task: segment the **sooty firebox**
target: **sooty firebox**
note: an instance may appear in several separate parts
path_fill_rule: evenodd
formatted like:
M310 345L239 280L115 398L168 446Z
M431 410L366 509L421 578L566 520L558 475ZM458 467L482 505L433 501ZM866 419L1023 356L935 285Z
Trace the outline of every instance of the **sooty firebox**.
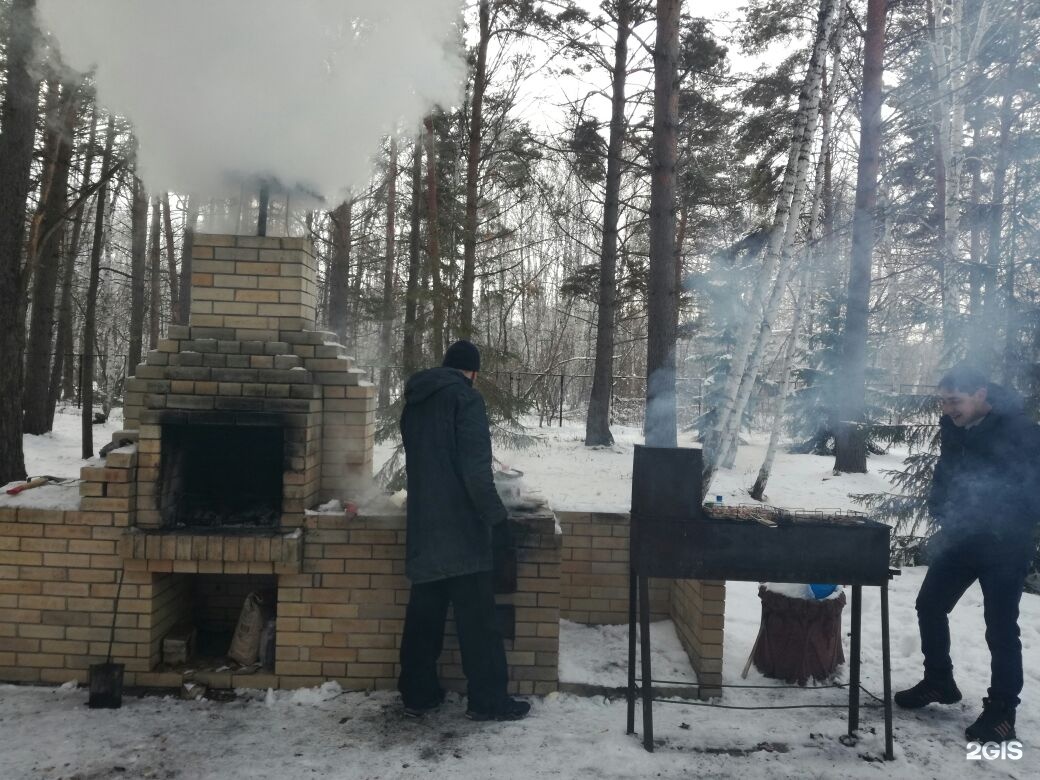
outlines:
M278 526L282 508L284 457L284 429L273 420L267 425L163 424L161 438L160 509L163 527L200 529L267 528Z

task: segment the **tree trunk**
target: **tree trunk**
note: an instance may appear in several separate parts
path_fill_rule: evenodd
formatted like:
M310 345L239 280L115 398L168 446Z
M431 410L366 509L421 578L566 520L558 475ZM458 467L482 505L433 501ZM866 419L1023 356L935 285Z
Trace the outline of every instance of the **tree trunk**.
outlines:
M167 271L170 296L170 318L172 322L177 322L179 317L179 299L178 278L176 262L176 250L170 202L170 194L167 192L162 195L161 203L163 223L167 256Z
M989 369L996 369L1000 362L999 329L1000 307L999 297L1002 234L1012 131L1015 119L1014 100L1016 89L1017 53L1019 42L1018 32L1022 25L1023 1L1019 0L1009 51L1013 53L1004 78L1004 88L1000 110L1000 126L993 174L992 199L990 207L985 270L985 281L982 336L977 354L971 356Z
M152 202L152 210L149 243L149 280L150 284L149 301L149 350L157 349L160 333L161 307L161 211L160 200L157 196Z
M489 0L479 0L479 33L469 129L466 183L465 221L463 239L464 252L459 334L462 339L471 339L473 330L472 326L477 224L479 169L482 146L481 141L483 130L483 105L487 79L487 54L490 35Z
M353 199L348 199L332 212L330 222L332 252L329 271L329 328L336 333L342 344L347 342L349 286Z
M427 116L424 121L426 130L427 174L427 252L430 278L432 285L432 348L436 360L440 360L444 353L445 347L444 342L445 304L441 281L441 260L440 255L436 141L432 116Z
M419 288L421 272L420 258L422 187L422 138L416 137L413 148L411 177L412 191L411 215L409 242L409 257L408 276L406 284L406 297L402 359L405 377L409 376L417 370L420 360L421 337L418 331Z
M380 385L378 396L378 405L380 409L388 409L390 402L390 379L391 373L389 365L392 361L393 300L395 260L395 234L397 162L397 151L396 140L391 136L389 144L389 162L387 196L386 237L386 252L383 277L382 320L380 330L380 349L381 359L385 364L381 371Z
M59 396L65 399L72 398L75 392L74 383L75 361L71 352L74 348L73 325L73 300L72 291L76 275L76 262L82 237L83 217L87 203L83 198L77 205L73 219L72 235L65 256L55 351L55 361L51 378L48 399L49 414L52 422ZM90 187L97 140L97 110L96 105L92 111L83 167L83 171L78 198L82 198Z
M1018 354L1018 332L1020 326L1016 296L1016 252L1019 222L1018 202L1021 171L1015 175L1011 206L1011 233L1009 239L1010 250L1008 254L1005 278L1005 301L1006 309L1003 363L1003 384L1010 388L1018 377L1023 362Z
M982 267L983 237L981 211L982 173L982 151L980 143L981 129L981 122L977 120L973 122L973 141L970 165L971 173L971 182L969 208L970 222L970 248L969 252L970 280L969 314L976 330L982 314Z
M0 364L5 367L0 373L0 485L26 476L23 451L22 426L24 323L23 317L22 252L25 233L24 227L37 115L38 82L31 71L33 52L37 34L33 19L35 0L13 0L8 12L6 30L2 33L7 65L7 75L2 108L3 123L0 129Z
M60 139L60 119L62 104L61 91L61 81L56 77L52 76L45 81L43 90L44 102L40 156L41 160L41 173L38 185L40 197L36 200L36 208L30 219L25 258L26 262L22 270L23 306L27 312L30 301L29 286L33 280L40 257L40 245L43 232L42 228L47 202L47 194L54 171Z
M41 192L41 212L34 273L23 404L24 411L23 432L37 435L52 430L53 410L49 403L52 356L54 349L55 302L60 271L68 202L68 182L74 144L75 124L79 106L77 83L65 83L61 91L54 129L55 136L54 157L49 161L45 184Z
M803 143L814 135L818 118L825 57L840 5L835 0L821 0L813 49L802 85L788 159L772 224L765 261L759 274L749 307L749 314L741 328L724 387L715 425L705 438L705 488L709 485L724 451L725 438L732 425L739 429L739 419L733 419L741 382L745 374L776 272L782 258L788 225L793 213L797 216L804 191L806 157L802 153Z
M657 0L657 30L654 51L654 74L655 84L651 171L651 191L649 225L648 335L645 440L648 446L676 447L675 344L678 297L675 272L675 227L678 91L676 87L678 54L679 23L681 0Z
M949 116L945 109L943 92L949 90L946 56L940 44L941 15L935 13L933 2L929 2L927 13L933 64L932 136L933 142L935 193L935 222L938 232L940 301L942 317L943 342L948 345L953 343L952 329L951 280L952 266L945 254L948 246L946 236L947 175L949 151L947 147L949 140Z
M933 117L935 122L937 202L942 204L939 210L941 247L940 268L944 340L948 348L954 345L953 325L959 313L959 284L953 273L960 265L959 239L961 218L961 172L964 160L963 137L965 114L964 92L969 72L975 76L977 51L988 28L988 0L981 0L975 30L965 52L964 0L943 0L943 6L937 13L931 2L928 9L930 45L935 76L933 83L935 89Z
M176 320L177 324L188 325L190 320L193 247L195 228L199 214L199 198L193 195L188 197L185 206L185 222L181 253L181 262L178 298L178 310Z
M835 471L866 473L865 406L865 381L874 227L881 135L882 81L885 44L886 0L868 0L864 55L860 146L847 299L847 307L843 346L843 361L845 385L842 394L842 418L835 435L836 452Z
M103 178L97 197L95 218L81 343L82 363L81 395L82 407L82 443L81 456L85 459L93 457L93 436L92 432L94 393L93 389L96 348L96 311L101 259L105 229L105 215L108 191L107 178ZM115 137L115 118L110 116L101 166L102 176L109 169Z
M613 381L613 365L617 287L618 224L620 207L620 190L623 167L622 153L626 124L625 114L628 49L631 21L631 0L619 0L617 7L617 35L614 51L615 55L612 73L612 107L608 145L598 299L597 331L592 385L586 423L585 446L601 446L614 444L614 440L610 430L610 409Z
M145 312L145 272L148 208L148 199L141 181L135 174L132 181L131 226L131 290L127 370L131 375L142 359L142 343Z

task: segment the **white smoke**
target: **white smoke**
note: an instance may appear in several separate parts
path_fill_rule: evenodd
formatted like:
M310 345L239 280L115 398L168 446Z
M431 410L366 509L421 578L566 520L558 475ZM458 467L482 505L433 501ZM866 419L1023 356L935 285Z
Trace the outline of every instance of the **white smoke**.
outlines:
M85 72L94 67L99 101L107 108L131 120L139 142L139 168L148 188L211 195L238 193L240 183L261 176L277 179L283 186L311 191L336 204L346 189L364 183L384 137L393 132L416 132L422 117L435 104L449 106L458 101L465 73L456 24L461 15L460 0L82 0L38 0L39 25L54 35L66 65Z

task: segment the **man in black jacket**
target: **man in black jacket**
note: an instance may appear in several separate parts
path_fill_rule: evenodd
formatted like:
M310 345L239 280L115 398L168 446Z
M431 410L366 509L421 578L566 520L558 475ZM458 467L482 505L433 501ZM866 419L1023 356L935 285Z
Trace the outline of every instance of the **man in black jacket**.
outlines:
M444 697L437 672L448 606L453 606L464 672L468 682L466 717L475 720L517 720L528 714L530 703L510 698L507 693L508 674L502 635L497 627L492 572L492 527L506 522L506 512L493 482L490 431L483 398L472 385L480 366L480 351L468 341L457 341L446 351L442 366L417 373L405 383L405 407L400 423L406 457L407 503L406 573L412 584L400 651L401 669L398 686L407 716L418 717L440 705Z
M939 529L929 542L929 568L916 602L924 661L924 679L914 687L897 693L894 700L902 707L913 709L932 703L953 704L962 698L953 677L948 616L965 591L977 580L982 588L987 642L991 655L991 682L982 713L966 731L967 739L980 742L1001 742L1015 739L1015 713L1023 683L1022 651L1018 624L1019 604L1034 548L1033 531L1038 515L1037 457L1040 453L1040 429L1025 415L1020 398L1014 392L992 383L980 372L964 365L952 369L938 385L944 415L940 419L941 449L927 503Z

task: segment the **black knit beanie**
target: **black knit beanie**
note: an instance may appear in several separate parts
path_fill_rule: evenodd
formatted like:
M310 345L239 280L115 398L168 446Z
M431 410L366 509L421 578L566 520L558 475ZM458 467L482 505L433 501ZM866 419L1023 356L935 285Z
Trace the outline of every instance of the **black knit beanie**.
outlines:
M480 368L480 353L477 347L467 340L459 340L452 344L446 351L443 359L442 366L461 370L478 372Z

